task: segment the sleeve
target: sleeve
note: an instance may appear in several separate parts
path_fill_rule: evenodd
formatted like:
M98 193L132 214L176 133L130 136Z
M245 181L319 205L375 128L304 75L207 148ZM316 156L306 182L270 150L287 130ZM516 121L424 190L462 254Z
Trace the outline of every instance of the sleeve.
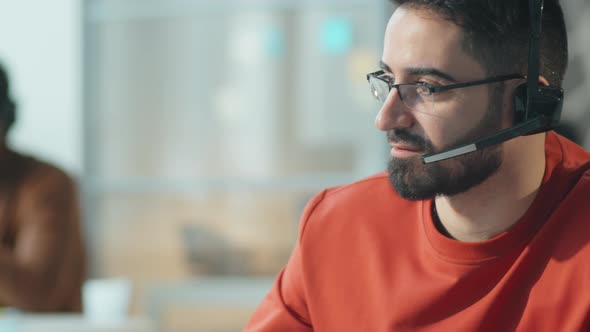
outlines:
M272 288L255 312L243 332L274 332L278 331L287 332L313 332L311 315L308 306L308 302L309 298L305 288L305 272L303 246L303 236L309 217L315 208L323 198L325 191L312 199L307 205L301 219L298 241L287 264L280 272Z

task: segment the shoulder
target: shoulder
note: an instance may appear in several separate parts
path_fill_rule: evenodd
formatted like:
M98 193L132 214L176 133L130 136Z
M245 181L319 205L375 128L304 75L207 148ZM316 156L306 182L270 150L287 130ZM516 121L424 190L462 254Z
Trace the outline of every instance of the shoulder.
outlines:
M365 206L372 203L376 199L382 200L387 197L392 198L396 197L397 195L387 179L387 173L379 173L352 183L326 189L317 195L309 202L304 214L316 213L320 210L327 211L342 208L346 208L346 210L354 210L361 206Z
M326 192L326 197L331 197L338 198L342 196L347 197L351 195L354 196L361 194L374 193L377 191L385 191L393 193L394 191L389 182L386 172L381 172L352 183L330 188Z
M12 189L15 209L15 217L18 223L29 224L40 222L47 225L65 221L67 216L74 216L77 212L78 193L74 180L64 171L51 163L23 154L12 152L10 163L5 169L13 177L11 181L14 189Z
M48 162L27 155L19 154L15 154L15 163L20 171L20 183L18 187L19 194L24 197L50 197L57 194L59 197L70 196L75 190L75 181L62 169Z
M409 212L416 212L412 208L417 203L405 200L398 195L391 185L385 171L352 183L327 189L316 195L307 205L304 211L300 227L301 235L310 228L321 229L328 227L332 230L344 228L349 229L365 225L378 223L393 216L400 216Z
M29 182L33 181L44 184L48 186L57 186L61 187L66 186L68 187L73 186L74 181L67 173L60 168L54 165L44 161L30 157L27 157L29 165L30 165Z
M585 150L584 148L564 137L551 131L548 135L548 148L551 149L551 146L555 146L559 148L560 152L559 154L554 154L548 153L548 156L554 156L554 158L561 156L560 164L567 172L576 172L580 174L587 173L590 169L590 152Z
M552 219L557 220L560 228L567 231L575 233L575 237L582 236L585 241L590 241L590 228L587 227L587 223L590 219L590 205L588 205L588 198L590 198L590 161L583 162L569 159L571 160L564 160L563 167L551 182L549 186L550 193L556 207L552 215Z
M554 201L560 201L567 196L571 197L573 192L580 188L585 186L586 179L590 171L590 152L586 151L580 146L562 136L551 131L547 133L545 149L546 159L546 169L542 187L551 191Z
M561 239L555 243L558 247L556 255L564 259L574 257L580 258L590 272L590 264L587 262L590 257L590 229L587 222L590 221L590 205L587 204L590 197L590 170L586 170L579 178L566 195L558 204L558 206L552 214L547 231L551 239Z
M587 204L590 197L590 169L588 169L583 172L567 195L563 203L567 203L569 201L575 201L578 208L574 210L584 211L586 216L590 219L590 205Z
M369 200L376 197L391 196L397 195L388 180L386 172L382 172L368 177L352 183L326 189L318 195L312 200L317 203L321 202L324 206L332 204L353 204Z

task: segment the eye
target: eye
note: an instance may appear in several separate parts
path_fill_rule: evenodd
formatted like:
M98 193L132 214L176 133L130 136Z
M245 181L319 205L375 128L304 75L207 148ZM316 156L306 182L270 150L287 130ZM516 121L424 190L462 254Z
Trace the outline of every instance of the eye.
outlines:
M395 83L395 79L392 75L388 74L384 74L378 77L380 78L387 82L391 84L393 84Z
M428 96L432 94L431 89L431 85L427 83L422 82L418 82L421 84L416 85L416 92L420 95L424 96Z

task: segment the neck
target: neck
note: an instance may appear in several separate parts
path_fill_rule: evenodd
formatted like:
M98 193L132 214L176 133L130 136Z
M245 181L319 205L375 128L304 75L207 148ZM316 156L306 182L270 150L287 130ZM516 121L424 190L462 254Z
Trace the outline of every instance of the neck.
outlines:
M523 216L532 203L540 187L545 169L544 134L540 134L517 138L504 144L504 161L497 172L481 184L461 194L450 196L441 196L436 198L434 203L439 220L439 227L442 228L442 233L457 240L469 242L478 242L492 238L507 230Z

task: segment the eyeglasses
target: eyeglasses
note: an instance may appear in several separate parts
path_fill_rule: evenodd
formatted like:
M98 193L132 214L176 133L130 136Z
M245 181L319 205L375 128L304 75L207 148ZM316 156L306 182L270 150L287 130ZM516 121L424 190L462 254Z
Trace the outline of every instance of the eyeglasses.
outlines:
M384 103L392 89L397 89L400 99L408 109L426 113L434 111L434 94L440 92L467 87L481 85L515 79L527 78L519 74L504 75L496 76L482 80L453 84L442 86L435 86L425 82L400 83L394 84L390 77L386 76L384 70L380 70L366 75L367 79L371 89L372 95L381 102Z

